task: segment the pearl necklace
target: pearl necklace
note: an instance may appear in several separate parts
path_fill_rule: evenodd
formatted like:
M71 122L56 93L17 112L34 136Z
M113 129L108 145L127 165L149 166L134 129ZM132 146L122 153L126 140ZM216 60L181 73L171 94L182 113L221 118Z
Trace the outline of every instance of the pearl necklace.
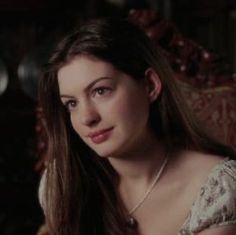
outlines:
M137 221L132 215L144 202L149 195L152 191L158 180L159 180L162 173L168 161L168 157L166 157L161 167L158 171L152 183L144 195L138 203L128 212L128 216L126 224L129 228L135 229L137 227L138 223Z

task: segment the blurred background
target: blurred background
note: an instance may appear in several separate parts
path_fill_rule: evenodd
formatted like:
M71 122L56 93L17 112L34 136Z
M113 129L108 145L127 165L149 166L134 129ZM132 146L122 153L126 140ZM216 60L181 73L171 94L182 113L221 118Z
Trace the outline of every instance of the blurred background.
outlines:
M43 215L38 203L37 192L39 179L43 165L40 159L41 155L40 151L44 148L44 142L40 141L39 134L41 130L38 121L40 114L37 102L37 84L42 65L44 64L53 45L63 34L85 19L93 17L114 15L121 16L127 16L130 9L150 9L158 12L158 16L174 25L183 36L220 56L219 58L225 61L227 73L232 75L230 80L235 79L236 67L236 0L79 0L75 1L65 0L58 1L54 0L0 0L0 235L36 235L39 227L43 222ZM165 37L161 40L168 40L168 31Z

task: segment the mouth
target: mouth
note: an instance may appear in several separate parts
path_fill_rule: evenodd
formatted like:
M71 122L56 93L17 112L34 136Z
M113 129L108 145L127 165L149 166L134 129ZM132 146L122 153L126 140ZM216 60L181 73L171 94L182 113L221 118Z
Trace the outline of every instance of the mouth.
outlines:
M103 142L107 140L111 136L113 129L113 127L106 129L91 133L87 136L92 140L93 143L98 144Z

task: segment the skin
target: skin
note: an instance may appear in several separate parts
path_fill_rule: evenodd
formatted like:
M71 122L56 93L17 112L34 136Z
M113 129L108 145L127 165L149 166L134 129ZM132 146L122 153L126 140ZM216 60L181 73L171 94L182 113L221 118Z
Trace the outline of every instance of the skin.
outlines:
M142 86L127 75L116 70L109 64L83 57L73 61L69 64L59 70L58 77L60 92L63 104L67 106L70 113L71 120L73 127L84 142L97 152L100 157L120 157L135 147L140 138L144 139L148 134L147 125L149 104L148 97L145 97L145 91ZM94 143L87 135L92 131L110 128L113 128L111 137L106 141L100 144ZM94 85L88 89L85 89L92 84Z
M77 58L60 69L58 73L59 88L62 102L67 107L70 114L72 125L75 130L84 142L102 157L107 157L120 175L125 177L129 175L130 178L136 178L140 176L140 170L144 171L142 166L145 166L145 171L149 173L147 178L152 178L153 173L156 172L156 167L163 161L163 151L161 147L148 125L148 116L150 103L154 101L158 96L161 90L161 85L159 79L155 83L155 89L149 89L154 85L145 80L138 82L126 74L115 69L111 64L103 62L91 57L83 57ZM93 143L91 139L87 137L91 131L104 129L113 127L112 133L109 139L103 143L97 144ZM154 151L157 164L153 166ZM144 155L148 151L150 152L148 160ZM149 76L151 70L146 70L146 76ZM156 155L162 155L158 159ZM135 160L136 165L132 166ZM148 161L148 165L143 163Z
M108 159L120 177L119 192L124 204L128 211L138 203L151 184L154 177L164 160L168 152L151 130L148 124L149 105L159 97L162 87L158 75L149 67L140 81L136 81L128 75L116 69L110 64L90 56L80 56L69 62L58 71L58 83L62 102L67 108L70 115L72 126L82 140L100 156ZM139 223L139 235L172 235L176 233L184 222L201 186L205 181L211 169L223 159L219 156L213 156L192 151L176 150L174 154L169 155L169 161L157 185L143 205L135 212L135 216ZM235 226L220 227L203 231L198 235L231 235L236 234ZM104 129L113 128L107 140L100 143L94 143L88 135L91 131Z

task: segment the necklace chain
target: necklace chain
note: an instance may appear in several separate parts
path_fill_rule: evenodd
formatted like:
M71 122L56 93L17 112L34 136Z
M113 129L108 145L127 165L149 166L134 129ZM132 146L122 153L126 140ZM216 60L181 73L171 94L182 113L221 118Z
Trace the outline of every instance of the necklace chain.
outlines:
M128 215L131 216L143 203L152 191L153 190L155 185L159 179L167 163L168 159L168 157L166 157L162 165L161 164L161 168L158 171L152 183L146 192L141 200L130 210L129 209Z

